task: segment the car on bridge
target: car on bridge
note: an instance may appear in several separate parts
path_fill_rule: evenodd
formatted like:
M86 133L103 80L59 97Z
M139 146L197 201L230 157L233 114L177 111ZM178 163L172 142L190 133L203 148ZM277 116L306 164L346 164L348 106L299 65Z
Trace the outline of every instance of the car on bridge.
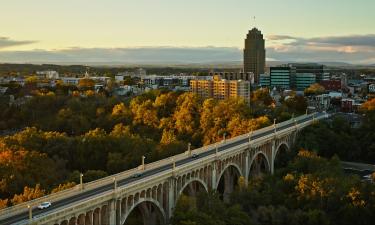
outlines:
M192 154L191 158L198 158L199 156L199 154L195 153L193 154Z
M41 210L48 208L51 206L51 202L44 202L37 206L38 209Z
M132 178L138 178L142 176L144 174L140 173L136 173L134 174L133 174Z

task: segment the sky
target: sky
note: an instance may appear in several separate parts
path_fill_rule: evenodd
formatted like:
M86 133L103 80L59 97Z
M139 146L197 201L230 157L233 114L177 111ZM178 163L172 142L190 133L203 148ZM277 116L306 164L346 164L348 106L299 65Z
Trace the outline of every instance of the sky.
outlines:
M171 61L182 62L242 61L242 51L244 39L248 30L255 26L259 28L265 36L268 60L291 61L338 61L365 64L375 63L375 0L188 0L38 0L0 0L0 62L112 62L167 62Z

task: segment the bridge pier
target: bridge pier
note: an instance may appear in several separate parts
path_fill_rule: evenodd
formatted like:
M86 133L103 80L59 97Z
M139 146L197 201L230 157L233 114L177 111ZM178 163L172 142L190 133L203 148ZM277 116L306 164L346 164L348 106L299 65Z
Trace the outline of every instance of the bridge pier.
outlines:
M250 151L251 149L249 145L249 149L250 150L246 151L245 156L245 186L248 187L249 174L250 170L249 165Z
M109 207L108 211L109 215L109 225L116 225L116 199L112 199L109 203Z
M276 152L276 142L274 138L272 141L271 159L270 162L270 170L271 174L274 174L274 160Z
M87 212L85 218L85 225L93 225L93 211L89 211L91 212Z
M138 207L140 207L140 211L142 215L143 221L143 225L156 225L158 220L158 215L155 209L153 209L152 205L148 203L143 203Z
M223 196L223 200L225 203L229 203L230 201L230 195L234 190L234 182L233 178L234 174L232 174L230 170L228 171L226 171L223 176L224 176L224 187Z
M211 186L213 190L216 186L216 182L217 170L216 168L217 166L215 161L212 165L212 172L211 179L212 177L211 182Z
M167 213L168 221L172 216L175 205L175 200L176 202L175 195L175 178L173 177L169 179L168 186L168 211Z

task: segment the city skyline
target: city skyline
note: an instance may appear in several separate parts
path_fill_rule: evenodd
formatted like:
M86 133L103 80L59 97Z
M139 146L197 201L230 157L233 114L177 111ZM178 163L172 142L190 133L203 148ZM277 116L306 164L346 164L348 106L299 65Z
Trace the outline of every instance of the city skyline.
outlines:
M375 18L371 11L375 6L373 1L363 0L359 2L343 3L337 0L326 2L321 0L312 2L291 0L281 2L277 1L222 1L218 3L212 0L187 2L163 0L153 1L89 1L83 0L58 2L39 0L31 2L18 0L14 1L3 0L0 16L0 25L2 29L0 36L0 61L5 62L26 61L31 58L37 61L85 61L90 62L99 61L150 62L154 61L169 62L176 57L178 62L238 61L242 60L243 41L247 32L255 26L259 28L265 35L268 60L291 61L298 59L305 61L338 61L362 64L375 64L375 31L372 24ZM179 59L172 52L185 56ZM154 60L148 56L155 58L153 54L162 56ZM256 20L251 19L255 16Z

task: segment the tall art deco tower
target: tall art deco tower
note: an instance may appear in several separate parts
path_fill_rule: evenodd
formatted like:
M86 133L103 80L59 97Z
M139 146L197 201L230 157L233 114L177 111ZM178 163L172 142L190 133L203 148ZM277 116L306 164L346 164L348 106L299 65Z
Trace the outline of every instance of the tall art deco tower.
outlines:
M249 31L245 40L244 57L244 71L245 73L250 72L254 73L254 81L255 83L259 83L259 76L260 74L264 74L265 66L265 41L261 32L261 31L256 28L253 28L253 29Z

